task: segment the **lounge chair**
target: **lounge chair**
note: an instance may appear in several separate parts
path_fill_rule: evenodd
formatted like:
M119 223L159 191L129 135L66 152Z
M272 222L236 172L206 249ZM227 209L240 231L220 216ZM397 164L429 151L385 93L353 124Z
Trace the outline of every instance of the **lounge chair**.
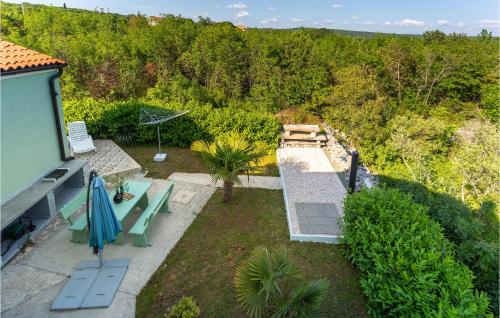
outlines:
M96 150L96 146L95 148L92 137L88 134L85 122L83 121L78 121L74 122L70 122L68 125L69 139L70 145L72 152L77 154L79 153L83 153Z

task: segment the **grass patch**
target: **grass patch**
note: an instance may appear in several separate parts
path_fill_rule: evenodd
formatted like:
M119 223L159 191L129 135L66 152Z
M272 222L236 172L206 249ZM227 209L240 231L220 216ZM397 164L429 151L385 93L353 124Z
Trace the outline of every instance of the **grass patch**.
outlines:
M183 296L193 296L201 308L202 317L246 317L236 298L233 283L236 267L243 260L248 257L255 246L262 245L271 248L280 244L290 247L294 259L305 273L307 280L325 277L330 281L331 286L322 308L326 317L366 317L366 302L359 284L358 274L352 265L344 259L339 246L315 243L290 242L288 231L282 192L278 190L252 189L236 188L234 195L234 200L228 204L222 203L223 193L219 188L158 270L143 289L137 299L136 308L136 317L159 317Z
M151 145L135 145L127 147L122 145L122 149L126 152L136 161L141 165L143 169L148 171L148 177L162 179L166 179L174 172L197 173L208 173L207 169L195 153L188 148L162 147L162 152L167 153L167 159L163 162L154 162L153 159L158 150L157 146ZM255 174L271 176L279 176L275 152L273 151L261 159L261 171Z
M158 147L151 145L136 145L128 147L122 147L129 155L141 165L143 169L148 171L147 177L162 179L166 179L174 172L199 173L209 173L201 161L189 148L162 147L162 152L167 154L166 160L162 162L154 162L153 159L154 155L158 152Z

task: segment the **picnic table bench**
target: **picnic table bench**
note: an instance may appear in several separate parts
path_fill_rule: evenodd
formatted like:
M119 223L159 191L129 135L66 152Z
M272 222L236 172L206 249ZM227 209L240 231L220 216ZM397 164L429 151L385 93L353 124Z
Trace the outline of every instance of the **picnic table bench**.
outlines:
M117 218L123 227L124 222L131 213L138 207L142 208L144 210L148 209L149 200L148 202L147 190L151 187L151 182L133 181L128 181L128 192L134 195L133 199L123 201L117 204L113 202L114 191L109 191L109 197L112 203ZM78 209L86 202L87 192L87 188L77 195L60 210L62 217L67 220L70 224L69 230L72 232L72 241L76 243L85 243L88 241L87 232L87 223L86 214L80 215L76 221L73 220L73 216ZM119 232L114 243L120 245L124 245L124 239L123 232Z
M173 191L174 185L173 181L169 181L166 186L166 190L159 191L151 201L146 209L137 220L129 231L128 233L132 236L133 241L133 245L143 247L150 245L147 234L149 226L152 224L152 221L158 212L166 213L171 212L168 205L168 201Z

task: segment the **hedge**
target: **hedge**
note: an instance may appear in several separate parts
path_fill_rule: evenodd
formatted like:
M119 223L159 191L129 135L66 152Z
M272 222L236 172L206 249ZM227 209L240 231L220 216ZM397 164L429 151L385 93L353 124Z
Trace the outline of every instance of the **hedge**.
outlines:
M65 118L67 122L82 120L86 122L89 132L94 138L113 139L119 142L130 143L151 143L157 141L156 126L139 125L140 108L145 107L174 110L191 110L187 114L162 124L161 125L161 136L162 142L170 146L189 147L193 141L200 139L210 139L232 131L237 131L241 133L251 142L260 141L273 148L278 142L280 126L279 121L269 114L258 112L249 112L234 108L214 108L209 104L201 105L195 102L189 102L185 104L154 101L147 102L135 100L112 102L87 98L85 99L68 101L64 103Z
M485 295L473 290L473 275L467 267L454 259L453 246L444 236L440 225L429 218L425 207L413 202L410 196L393 189L376 189L364 190L348 197L345 202L344 231L344 241L347 245L345 250L348 258L361 272L361 285L368 299L370 314L375 317L491 317L488 299Z

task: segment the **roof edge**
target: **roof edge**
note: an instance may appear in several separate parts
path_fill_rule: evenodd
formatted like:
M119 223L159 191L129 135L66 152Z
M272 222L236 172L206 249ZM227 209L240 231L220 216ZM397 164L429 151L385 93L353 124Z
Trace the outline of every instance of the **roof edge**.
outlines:
M34 72L44 70L54 69L58 69L64 67L65 67L69 64L66 63L63 63L59 64L45 65L41 66L24 68L10 70L6 71L1 71L0 69L0 75L4 76L7 75L11 75L23 73Z

